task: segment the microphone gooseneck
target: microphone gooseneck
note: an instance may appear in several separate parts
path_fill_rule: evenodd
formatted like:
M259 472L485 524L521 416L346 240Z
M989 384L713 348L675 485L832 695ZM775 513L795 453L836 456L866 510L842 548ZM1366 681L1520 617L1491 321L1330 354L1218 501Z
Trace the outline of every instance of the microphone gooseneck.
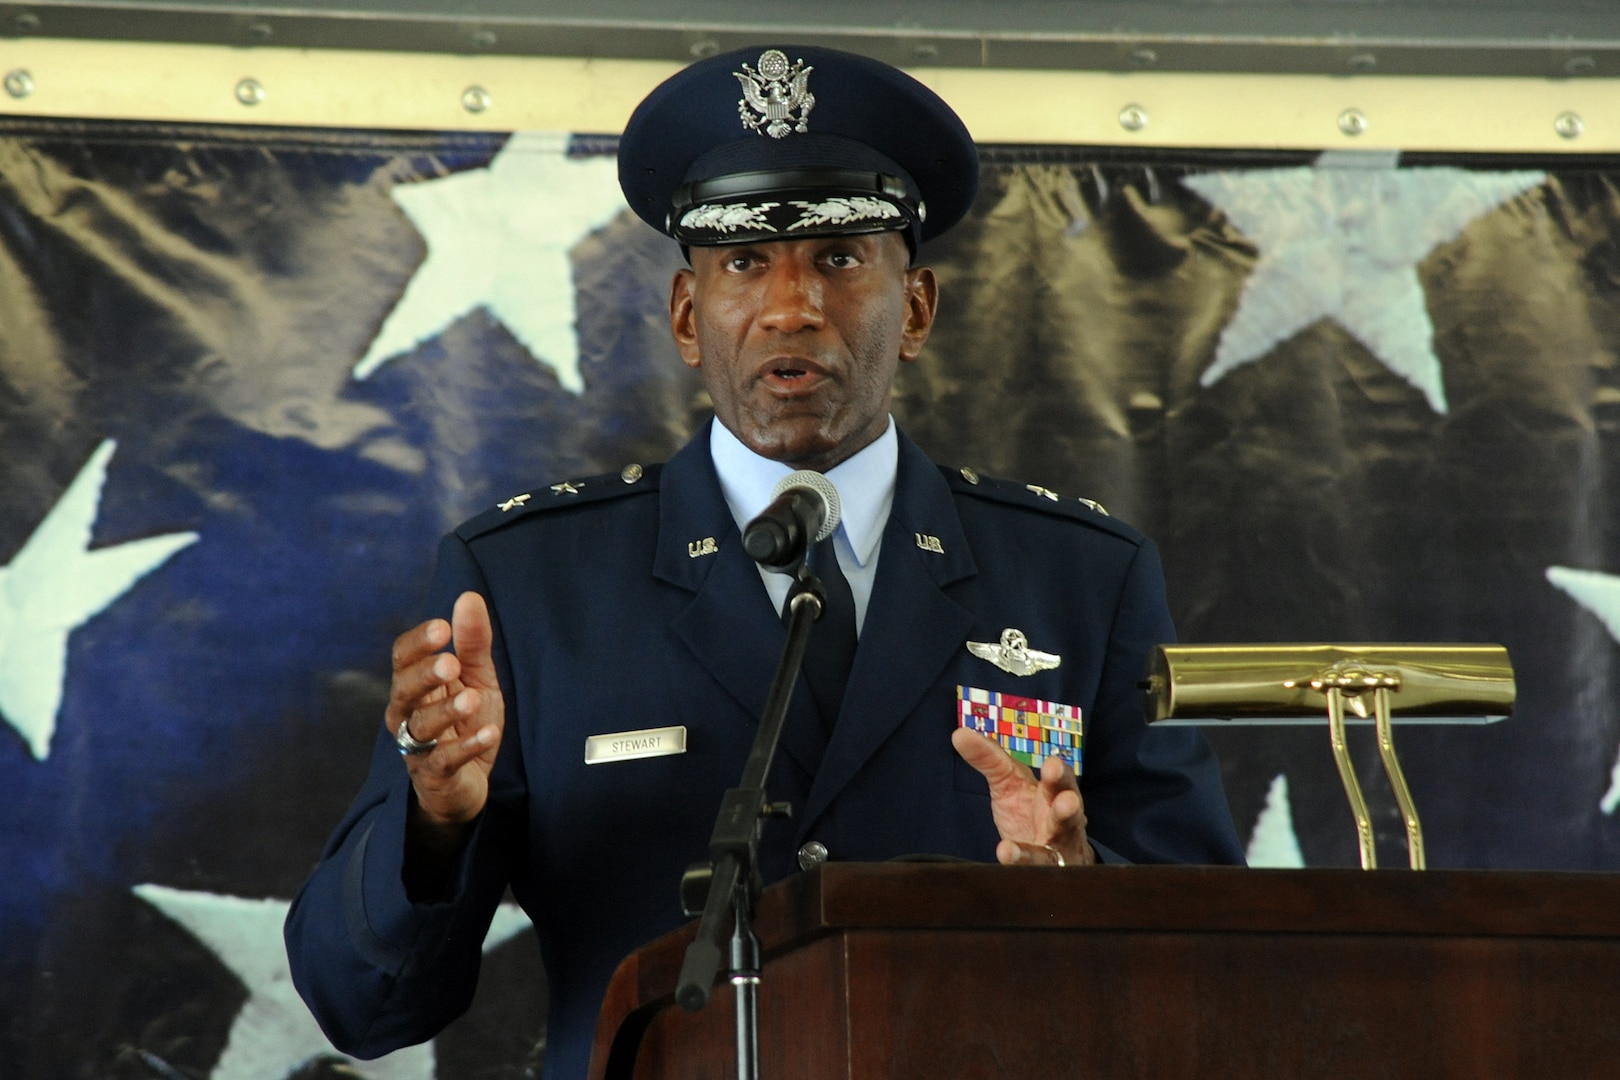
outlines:
M823 474L810 470L798 470L779 481L773 489L771 502L764 511L747 524L743 534L743 548L756 562L773 569L792 567L802 561L810 546L833 534L841 519L841 503L836 487Z

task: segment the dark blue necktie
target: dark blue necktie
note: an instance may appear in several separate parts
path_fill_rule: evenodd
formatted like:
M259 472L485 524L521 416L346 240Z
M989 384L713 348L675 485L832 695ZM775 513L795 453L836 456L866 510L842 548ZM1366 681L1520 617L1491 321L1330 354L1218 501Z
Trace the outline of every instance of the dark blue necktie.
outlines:
M836 556L833 539L829 537L813 546L808 557L809 567L821 580L826 596L826 608L812 630L802 669L806 684L816 705L826 731L830 734L838 716L856 651L857 641L853 595Z

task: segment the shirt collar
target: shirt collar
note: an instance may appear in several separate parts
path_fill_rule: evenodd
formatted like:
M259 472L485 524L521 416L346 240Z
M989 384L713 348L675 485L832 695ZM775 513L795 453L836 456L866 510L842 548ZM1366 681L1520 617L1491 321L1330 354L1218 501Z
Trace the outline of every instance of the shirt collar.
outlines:
M865 566L876 552L893 503L898 457L897 429L891 416L884 432L879 438L825 474L838 491L842 507L841 529L859 565ZM717 420L710 425L710 452L728 506L740 531L770 503L773 486L794 470L790 466L755 454Z

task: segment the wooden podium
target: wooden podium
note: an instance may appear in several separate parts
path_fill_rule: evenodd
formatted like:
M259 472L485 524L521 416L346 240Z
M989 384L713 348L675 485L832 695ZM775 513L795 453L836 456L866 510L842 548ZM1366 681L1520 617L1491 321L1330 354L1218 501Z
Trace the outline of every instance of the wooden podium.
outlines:
M756 920L766 959L760 991L761 1076L768 1080L1006 1077L1207 1078L1567 1078L1620 1076L1620 875L1542 872L1294 870L1182 867L1010 868L969 864L829 864L766 890ZM701 1013L686 1013L672 999L690 925L627 957L610 985L600 1014L591 1070L593 1080L735 1076L734 1019L730 987L721 988Z

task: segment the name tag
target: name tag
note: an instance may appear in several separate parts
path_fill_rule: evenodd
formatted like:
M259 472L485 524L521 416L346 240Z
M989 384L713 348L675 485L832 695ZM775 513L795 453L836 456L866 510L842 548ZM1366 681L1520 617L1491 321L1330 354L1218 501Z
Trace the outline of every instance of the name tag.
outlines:
M594 735L588 737L585 744L584 761L589 765L618 761L685 753L687 729L683 726L667 727Z

